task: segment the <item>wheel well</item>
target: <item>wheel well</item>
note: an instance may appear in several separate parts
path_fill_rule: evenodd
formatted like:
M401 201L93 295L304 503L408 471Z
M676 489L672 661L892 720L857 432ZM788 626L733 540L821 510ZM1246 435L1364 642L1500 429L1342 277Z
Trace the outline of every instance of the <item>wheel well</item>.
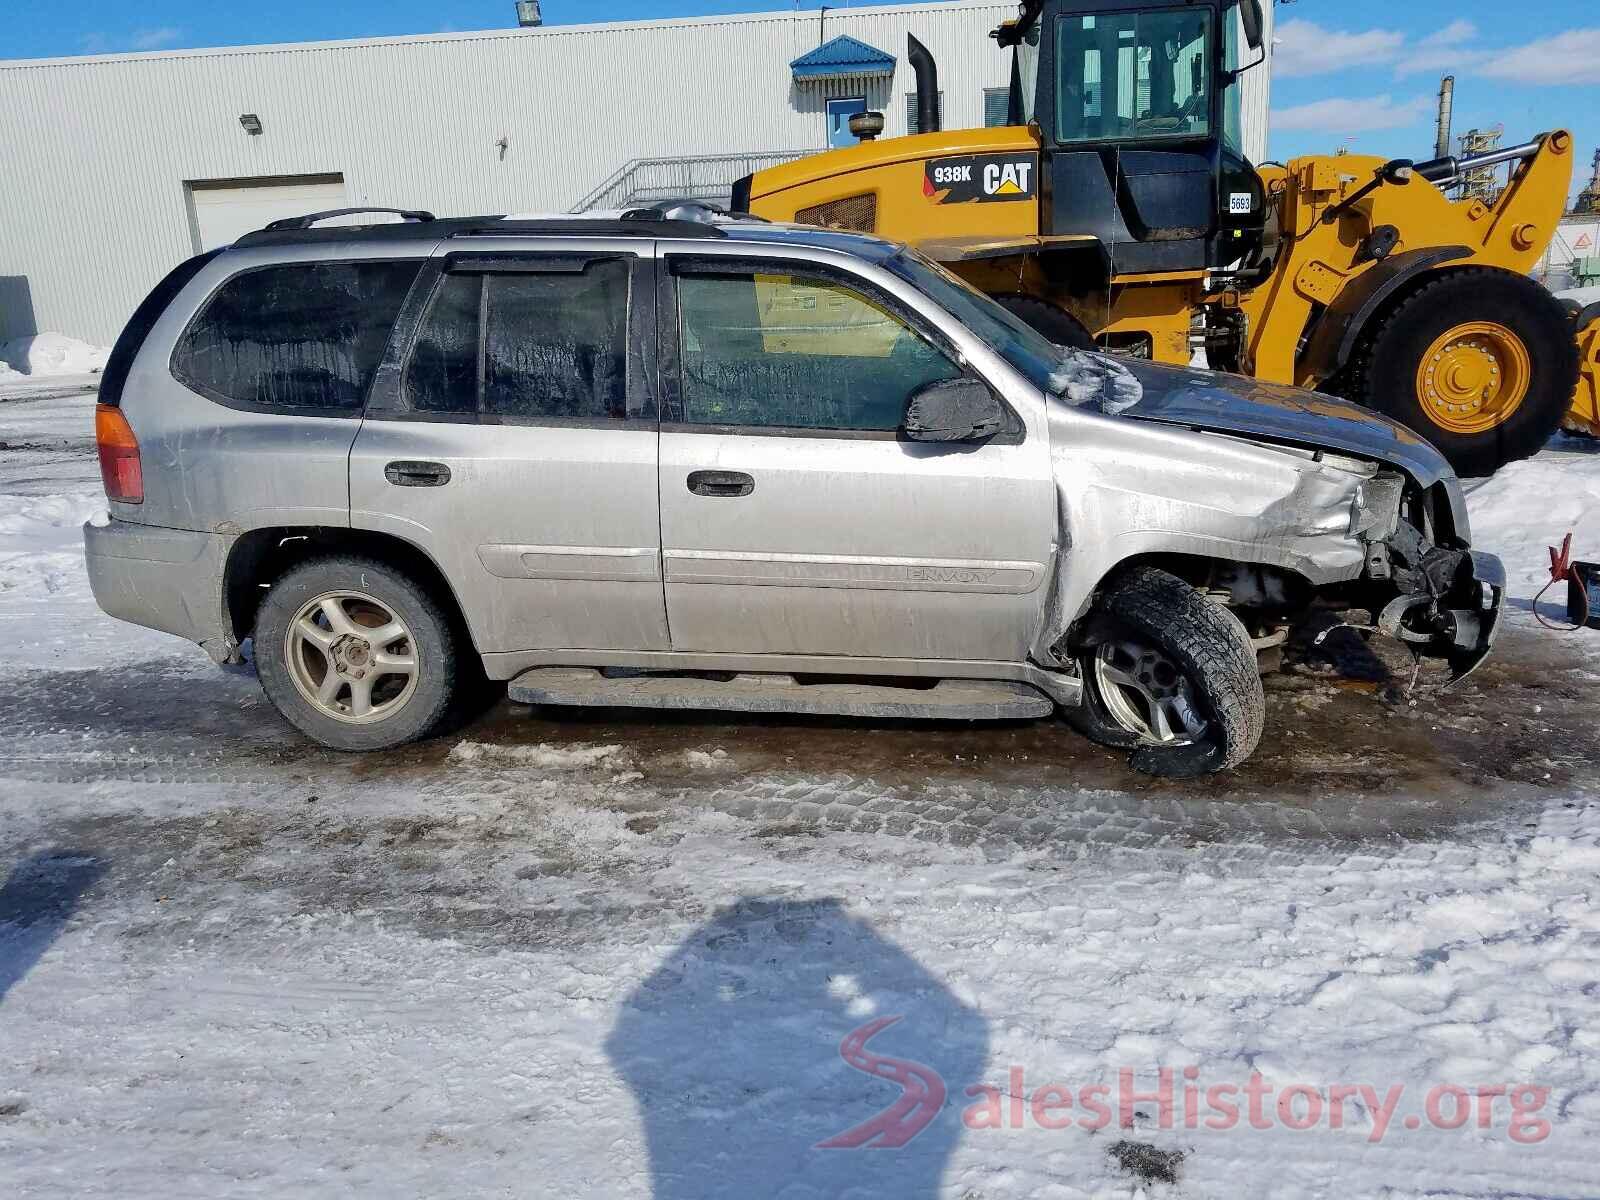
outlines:
M1318 589L1308 578L1292 570L1268 564L1218 559L1177 553L1156 553L1136 556L1116 564L1099 583L1094 594L1100 595L1131 572L1144 567L1152 567L1170 573L1203 592L1229 593L1228 607L1270 614L1298 612L1311 602Z
M1369 312L1365 314L1354 334L1351 356L1342 369L1353 368L1388 319L1419 292L1461 277L1508 278L1519 282L1526 278L1504 268L1486 264L1468 262L1431 267L1421 270L1408 277Z
M223 579L226 609L234 637L241 642L251 635L258 609L268 588L288 571L308 559L342 553L358 554L377 559L405 572L433 595L457 627L457 632L471 643L471 633L453 588L431 557L413 544L393 536L371 531L326 527L277 527L252 530L237 539L230 552Z

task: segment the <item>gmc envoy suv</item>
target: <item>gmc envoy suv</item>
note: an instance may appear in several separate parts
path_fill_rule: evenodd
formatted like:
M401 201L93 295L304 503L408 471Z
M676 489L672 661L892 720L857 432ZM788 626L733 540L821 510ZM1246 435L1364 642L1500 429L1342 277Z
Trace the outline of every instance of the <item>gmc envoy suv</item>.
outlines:
M1189 775L1235 767L1257 747L1265 714L1259 665L1295 619L1316 605L1371 614L1362 624L1466 675L1490 652L1505 589L1499 561L1472 550L1461 490L1444 460L1419 437L1381 417L1316 393L1060 349L916 252L871 237L739 219L683 204L597 219L437 218L412 212L395 224L328 225L326 213L280 222L176 268L137 310L105 370L95 425L111 515L85 527L88 567L97 601L111 615L198 642L218 662L238 661L248 640L264 691L285 719L313 739L342 750L379 750L430 734L475 680L510 680L513 699L529 703L971 719L1034 719L1055 713L1152 774Z

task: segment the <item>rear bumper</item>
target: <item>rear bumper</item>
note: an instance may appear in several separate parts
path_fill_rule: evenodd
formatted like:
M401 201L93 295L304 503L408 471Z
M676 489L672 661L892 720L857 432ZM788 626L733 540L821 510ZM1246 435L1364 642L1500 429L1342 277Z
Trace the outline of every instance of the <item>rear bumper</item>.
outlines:
M107 525L85 524L84 531L86 565L95 601L109 615L128 622L172 634L200 644L221 662L232 652L233 640L224 615L223 580L230 539L218 534L161 528L113 519Z

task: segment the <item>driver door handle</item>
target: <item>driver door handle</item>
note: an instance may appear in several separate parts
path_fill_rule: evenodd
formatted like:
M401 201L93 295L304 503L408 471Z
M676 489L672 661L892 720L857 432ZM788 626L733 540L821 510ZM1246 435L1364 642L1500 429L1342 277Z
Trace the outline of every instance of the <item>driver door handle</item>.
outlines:
M687 479L688 490L695 495L716 498L736 498L748 496L754 491L755 481L751 475L739 472L705 470L692 472Z

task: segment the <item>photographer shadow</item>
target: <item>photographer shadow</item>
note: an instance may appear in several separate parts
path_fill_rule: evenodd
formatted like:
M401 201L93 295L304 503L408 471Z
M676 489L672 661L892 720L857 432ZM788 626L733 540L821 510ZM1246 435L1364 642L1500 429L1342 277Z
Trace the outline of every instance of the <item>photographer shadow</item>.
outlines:
M607 1054L633 1093L644 1125L655 1200L856 1195L920 1200L935 1197L963 1129L964 1087L981 1077L987 1060L988 1024L909 955L833 899L798 901L749 897L719 912L689 938L631 995L606 1043Z

